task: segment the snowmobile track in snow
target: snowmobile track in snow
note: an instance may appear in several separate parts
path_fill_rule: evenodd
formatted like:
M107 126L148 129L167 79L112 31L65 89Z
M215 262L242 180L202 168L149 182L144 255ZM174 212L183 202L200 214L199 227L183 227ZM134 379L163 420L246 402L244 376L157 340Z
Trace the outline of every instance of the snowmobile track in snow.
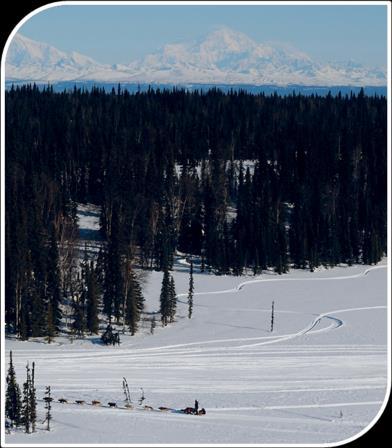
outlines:
M249 338L239 338L204 341L160 347L155 347L147 350L157 350L195 345L209 344L223 342L249 341L254 340L269 339L266 341L234 347L227 347L226 350L235 350L255 346L271 344L295 338L307 334L311 334L318 333L341 327L345 322L331 315L333 314L351 311L355 311L375 309L385 309L387 306L375 306L373 307L366 307L346 309L336 310L320 314L312 321L310 325L295 333L283 335L269 336ZM230 289L215 291L194 293L194 296L217 294L236 293L240 291L248 285L252 284L270 282L305 281L317 281L346 280L364 277L370 272L374 270L388 268L385 265L371 267L360 273L347 276L326 277L326 278L321 277L309 278L311 277L299 278L256 279L243 282L239 284L235 287ZM329 319L333 321L329 326L321 329L313 330L320 323L322 319ZM177 295L177 299L180 297L186 297L188 293L182 293Z
M230 289L213 291L203 292L194 293L194 296L205 295L218 294L235 293L242 290L246 286L251 284L271 282L282 282L311 281L320 281L343 280L347 280L356 278L360 278L365 276L371 271L379 269L384 269L388 267L385 265L381 265L368 268L364 271L357 274L347 276L325 277L309 277L287 278L269 278L267 279L263 278L245 281L240 283L235 287ZM189 293L181 293L177 294L177 298L182 297L187 297Z

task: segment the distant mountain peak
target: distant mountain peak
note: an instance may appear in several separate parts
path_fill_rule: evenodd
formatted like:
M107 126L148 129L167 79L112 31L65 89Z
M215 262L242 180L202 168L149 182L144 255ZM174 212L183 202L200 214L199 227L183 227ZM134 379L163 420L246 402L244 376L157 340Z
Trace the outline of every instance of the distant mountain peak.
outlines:
M239 52L248 51L256 46L256 43L244 33L237 31L235 31L225 26L221 26L208 34L203 41L202 45L209 46L218 46L227 51L235 52Z
M352 61L345 63L321 63L314 61L306 54L287 44L267 43L259 43L243 33L221 25L213 30L201 39L191 42L168 43L158 51L128 64L102 64L89 57L76 52L65 52L45 43L35 41L19 34L14 37L8 52L6 62L6 80L34 81L39 82L78 81L184 84L197 83L218 84L285 85L294 84L312 86L321 85L386 86L386 70L365 67Z

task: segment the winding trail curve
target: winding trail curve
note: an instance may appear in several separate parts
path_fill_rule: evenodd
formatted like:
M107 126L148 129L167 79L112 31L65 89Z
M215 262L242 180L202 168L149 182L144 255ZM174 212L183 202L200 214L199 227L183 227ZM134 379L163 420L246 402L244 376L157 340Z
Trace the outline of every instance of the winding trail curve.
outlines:
M307 334L312 334L327 331L341 327L345 322L338 318L332 315L352 311L358 311L374 309L386 309L386 306L374 306L372 307L365 307L341 309L325 312L317 315L309 325L295 333L281 335L246 338L218 339L212 340L188 343L172 345L163 347L156 347L148 350L159 350L165 348L175 348L196 345L212 344L222 342L256 341L254 343L233 347L227 347L228 350L235 349L235 350L263 345L271 344L295 338ZM347 276L325 277L314 277L266 279L258 279L241 282L235 287L230 289L215 291L194 293L195 296L218 294L237 293L247 286L251 284L270 282L305 281L318 281L345 280L364 277L371 271L379 269L386 269L387 265L373 266L359 273ZM315 330L314 328L319 325L323 318L331 321L329 326ZM177 299L181 297L186 297L188 293L182 293L177 295ZM186 302L178 301L183 304Z

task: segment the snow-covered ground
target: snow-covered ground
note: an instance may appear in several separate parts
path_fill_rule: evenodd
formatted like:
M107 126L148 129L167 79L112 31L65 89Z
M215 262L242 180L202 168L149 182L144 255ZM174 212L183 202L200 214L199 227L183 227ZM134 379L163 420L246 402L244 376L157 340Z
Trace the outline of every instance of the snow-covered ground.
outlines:
M158 324L153 335L149 335L149 323L134 337L123 335L121 346L107 347L99 345L96 337L70 342L59 337L54 344L6 340L6 350L12 349L19 382L23 383L26 360L36 361L36 377L38 397L42 398L45 386L50 384L54 398L93 400L99 400L104 404L112 400L123 406L122 377L127 377L133 401L137 402L143 386L147 406L181 408L193 405L196 398L207 411L206 416L192 416L168 412L98 408L88 405L53 403L53 431L47 432L42 430L30 435L19 433L6 436L6 443L301 443L337 442L357 434L371 422L381 407L387 388L387 270L385 261L377 266L339 267L314 273L295 271L283 276L264 274L259 277L229 277L195 273L194 315L190 321L187 317L186 297L179 295L177 322L165 328ZM144 276L144 292L147 302L147 313L158 311L161 272L150 272ZM175 274L177 292L186 294L188 286L187 266L177 262ZM275 301L275 330L270 332L271 301ZM39 416L44 419L43 403L39 402Z
M222 444L239 443L331 443L341 441L357 434L371 422L380 409L387 391L387 260L376 266L359 266L319 269L315 272L296 271L280 276L268 271L257 277L216 276L199 272L195 263L195 290L193 318L187 319L188 263L179 253L173 270L178 294L178 315L175 323L163 329L159 322L159 298L162 276L160 272L144 272L141 276L146 304L145 319L137 336L121 335L121 346L102 346L97 335L71 341L61 337L49 345L41 341L24 342L6 339L6 350L12 350L19 383L23 384L26 361L35 361L39 420L44 421L43 393L49 384L54 398L52 431L46 432L40 423L36 433L27 435L22 432L6 435L6 444L101 443L113 444L168 443ZM78 206L80 234L91 249L98 243L98 211L92 204ZM146 398L143 404L153 407L153 411L90 406L91 400L100 400L104 406L111 400L124 407L122 384L123 376L127 378L133 402L137 409L142 387ZM157 411L160 406L178 409L193 405L195 399L207 410L205 417ZM158 318L154 334L150 335L150 319L153 314ZM272 299L275 304L274 332L270 331ZM87 401L83 406L72 403L79 399ZM68 404L57 403L58 398L68 399Z

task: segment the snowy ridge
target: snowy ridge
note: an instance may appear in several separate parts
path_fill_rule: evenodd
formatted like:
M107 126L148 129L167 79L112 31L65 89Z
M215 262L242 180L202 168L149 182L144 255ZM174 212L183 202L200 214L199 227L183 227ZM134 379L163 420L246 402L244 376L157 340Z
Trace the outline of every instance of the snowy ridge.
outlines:
M59 50L54 47L41 42L34 41L18 33L13 39L7 54L6 63L6 75L7 81L15 81L20 80L41 82L74 81L86 79L110 79L115 81L124 78L124 74L119 70L113 70L109 65L101 64L91 58L75 52L68 53Z
M341 63L320 63L313 60L306 54L288 45L277 44L257 43L244 34L222 26L198 41L166 44L159 51L127 64L102 64L76 52L66 53L44 43L34 41L18 34L14 37L8 52L6 62L6 81L31 81L42 82L79 81L173 84L237 84L286 86L292 84L311 86L332 86L336 85L363 86L386 86L386 70L381 68L369 68L353 62Z

